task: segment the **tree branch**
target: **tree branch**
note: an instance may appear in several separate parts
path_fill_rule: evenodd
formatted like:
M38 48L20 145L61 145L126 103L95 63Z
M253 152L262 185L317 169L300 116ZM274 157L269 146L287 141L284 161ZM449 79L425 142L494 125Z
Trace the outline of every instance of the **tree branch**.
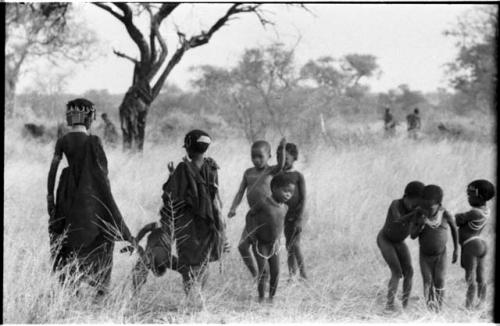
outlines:
M119 57L121 57L127 59L131 61L135 64L138 64L138 60L134 58L133 58L130 56L118 51L114 49L113 48L113 53Z
M115 17L122 22L124 22L124 17L120 15L116 12L110 7L102 3L92 3L96 6L108 12L114 16Z

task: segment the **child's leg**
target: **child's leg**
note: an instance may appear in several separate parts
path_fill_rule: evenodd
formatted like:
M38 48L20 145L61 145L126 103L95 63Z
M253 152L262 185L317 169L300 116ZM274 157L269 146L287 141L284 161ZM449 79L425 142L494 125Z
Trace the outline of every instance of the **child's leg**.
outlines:
M485 240L478 240L479 244L481 247L478 253L476 274L476 278L478 286L478 297L479 301L478 304L481 305L485 302L486 296L486 287L485 270L484 266L486 253L487 253L487 246Z
M291 247L293 248L292 250L294 253L297 263L299 269L300 275L303 279L307 279L307 277L305 269L303 256L301 250L300 244L301 236L301 232L295 232L293 236Z
M462 247L461 260L461 265L465 271L465 278L467 285L466 300L465 304L466 308L470 309L472 307L477 289L476 288L476 268L477 260L475 256L469 251L470 247L467 245Z
M290 276L292 277L296 274L297 270L297 261L294 249L295 249L293 245L294 235L294 228L292 224L290 223L285 222L284 229L285 238L286 242L287 256L287 262Z
M419 258L419 259L422 276L423 282L423 291L427 306L430 307L434 299L434 293L432 275L433 277L432 262L432 256L427 256L421 252Z
M396 245L396 251L401 265L403 277L404 277L403 284L403 289L402 304L405 309L407 307L412 287L413 269L411 262L411 257L410 252L405 242L402 242Z
M270 300L272 300L276 293L277 288L279 280L280 265L279 254L280 253L277 253L272 256L268 259L269 264L270 274L270 287L269 296Z
M389 281L388 287L387 302L387 309L394 309L394 301L398 286L399 280L403 275L402 269L399 258L397 254L396 249L393 243L388 240L383 236L382 232L379 232L377 239L377 244L381 251L382 255L384 259L388 265L391 271L391 277Z
M255 244L251 247L253 247L255 257L256 257L258 269L258 288L259 302L263 301L265 294L265 285L268 278L269 277L267 260L263 257L257 252L257 245ZM269 248L265 245L259 245L258 251L263 255L267 256L270 252Z
M447 259L447 254L446 249L436 260L434 267L433 279L433 283L435 288L436 299L438 304L438 309L442 308L444 298L445 290L445 278L448 264Z
M247 231L246 227L245 227L241 236L241 238L240 242L238 246L238 249L245 265L246 265L252 275L253 279L257 277L257 272L254 261L250 249L251 245L249 235Z

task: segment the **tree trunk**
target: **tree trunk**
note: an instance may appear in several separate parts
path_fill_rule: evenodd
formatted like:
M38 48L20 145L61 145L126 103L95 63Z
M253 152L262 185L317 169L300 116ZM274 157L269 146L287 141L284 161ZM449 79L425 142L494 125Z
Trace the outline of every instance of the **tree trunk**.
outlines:
M11 80L6 80L5 85L5 118L12 118L14 114L15 106L15 98L16 86L16 82Z
M144 143L146 122L147 112L148 114L149 105L141 97L138 91L132 86L126 94L119 108L121 130L123 135L123 149L125 150L142 151Z

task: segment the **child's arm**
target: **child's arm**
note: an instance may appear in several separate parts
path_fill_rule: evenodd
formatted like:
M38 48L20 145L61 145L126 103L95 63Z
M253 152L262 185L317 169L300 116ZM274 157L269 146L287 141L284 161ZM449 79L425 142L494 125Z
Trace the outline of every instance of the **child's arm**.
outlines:
M48 190L47 197L48 214L52 217L55 213L55 206L54 193L55 181L59 164L62 159L62 138L59 138L56 143L55 150L51 164L49 169L47 185Z
M302 231L303 221L303 217L305 208L306 200L306 189L305 180L302 174L303 173L297 173L299 174L299 178L297 186L298 186L299 196L299 201L298 205L299 209L297 218L295 224L295 228L296 232L300 232Z
M450 226L451 233L453 241L454 249L452 259L452 263L456 263L456 262L458 258L458 236L457 227L453 218L446 210L444 213L444 217L447 221Z
M414 216L410 221L410 235L411 239L415 239L419 236L425 225L423 216Z
M392 221L401 223L406 222L410 222L413 217L418 213L422 214L422 211L420 207L418 207L412 210L408 213L402 216L399 210L399 204L397 200L396 200L391 203L390 210L390 214L393 218L394 220Z
M246 172L245 172L238 191L235 196L228 214L228 218L230 218L234 217L236 213L236 209L240 204L243 198L245 191L247 187L247 183Z
M277 165L273 167L273 168L270 173L273 176L277 174L283 170L285 164L286 148L286 139L284 136L280 141L278 148L281 146L282 148L280 153L281 155L277 154Z
M456 225L460 226L464 225L471 221L478 220L480 220L484 218L480 213L474 210L471 210L471 211L463 213L459 213L455 215Z

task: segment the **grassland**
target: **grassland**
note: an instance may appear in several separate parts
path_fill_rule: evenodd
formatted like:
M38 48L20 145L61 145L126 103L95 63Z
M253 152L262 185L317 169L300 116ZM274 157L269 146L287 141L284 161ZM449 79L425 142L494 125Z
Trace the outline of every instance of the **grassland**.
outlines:
M368 144L341 144L335 147L320 146L312 150L302 148L297 168L305 174L308 193L308 223L303 235L303 247L310 279L307 283L297 282L288 284L284 250L282 253L281 278L275 303L262 305L256 302L256 289L235 248L244 223L245 204L240 207L236 217L228 222L228 234L234 249L222 261L211 266L209 283L203 294L204 309L195 312L189 309L182 291L180 275L170 271L162 279L151 276L139 297L130 298L130 271L137 257L119 254L118 250L123 244L117 243L111 293L102 303L94 304L90 296L74 297L71 289L61 289L50 272L46 206L46 178L54 144L39 143L21 138L19 121L7 125L5 142L4 255L4 292L3 301L4 323L96 323L117 322L140 323L191 322L225 323L230 322L292 322L303 321L326 322L414 322L486 322L491 320L494 277L493 266L496 216L492 217L484 233L490 247L488 270L489 304L481 310L472 312L464 310L465 288L464 273L458 264L449 266L446 289L446 307L440 315L425 310L418 260L418 242L408 240L415 270L414 287L409 310L391 315L383 313L389 271L380 254L375 241L377 233L384 221L389 203L400 196L406 183L414 179L441 185L445 192L444 205L451 213L468 209L464 188L474 177L494 180L496 161L496 144L471 141L410 141L402 137L384 139L377 133ZM117 149L107 148L112 191L133 234L144 224L157 219L161 201L161 187L167 176L166 163L171 160L178 162L184 154L179 140L166 140L163 145L147 144L143 155L128 156ZM248 145L243 141L217 139L208 153L220 163L220 187L226 213L244 170L251 164L248 153Z

